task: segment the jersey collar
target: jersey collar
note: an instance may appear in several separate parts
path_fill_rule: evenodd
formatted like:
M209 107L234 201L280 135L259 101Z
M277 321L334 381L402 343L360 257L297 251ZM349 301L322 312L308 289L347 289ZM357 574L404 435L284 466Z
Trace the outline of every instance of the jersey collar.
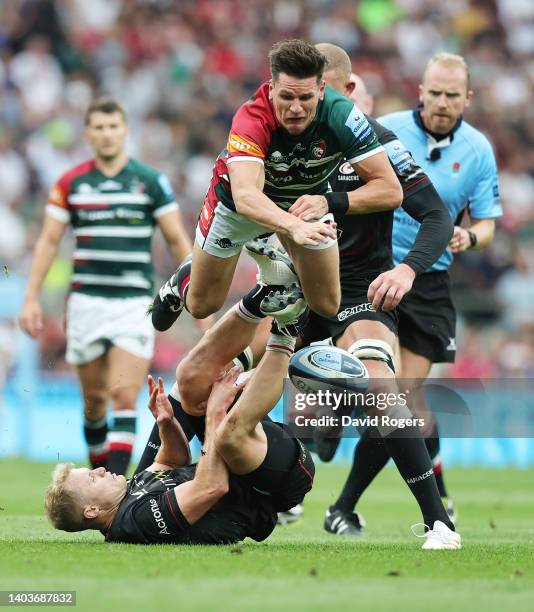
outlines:
M427 138L427 159L434 161L439 160L441 156L441 149L450 145L454 139L454 135L461 125L463 121L463 116L459 117L452 129L448 134L437 134L430 131L424 125L421 115L422 104L420 105L413 110L413 119L416 124L425 134Z

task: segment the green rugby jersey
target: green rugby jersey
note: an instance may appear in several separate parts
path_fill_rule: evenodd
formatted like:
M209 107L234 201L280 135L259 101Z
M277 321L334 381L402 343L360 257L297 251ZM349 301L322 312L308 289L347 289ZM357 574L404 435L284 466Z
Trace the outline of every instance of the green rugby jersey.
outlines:
M152 295L153 277L151 242L157 218L179 208L169 179L150 167L134 159L130 158L122 170L113 177L106 176L97 168L94 159L80 164L63 175L51 189L45 213L65 223L71 222L76 242L76 247L73 256L74 264L71 288L73 292L105 297L128 297Z
M330 87L326 87L324 98L318 105L316 115L312 123L302 134L292 135L279 125L269 94L269 85L265 82L252 98L240 108L234 117L226 148L218 157L214 170L211 187L217 199L230 209L235 210L228 175L228 164L256 160L265 164L265 181L263 192L281 208L287 209L302 195L325 194L329 189L329 179L343 159L355 164L383 150L372 127L362 112L349 100Z

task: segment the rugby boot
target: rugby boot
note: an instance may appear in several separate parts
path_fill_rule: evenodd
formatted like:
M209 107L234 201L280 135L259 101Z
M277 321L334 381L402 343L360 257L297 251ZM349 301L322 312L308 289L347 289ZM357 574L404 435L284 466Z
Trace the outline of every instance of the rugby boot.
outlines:
M288 255L263 239L255 239L245 243L245 250L250 257L254 259L258 267L257 283L263 285L275 285L288 286L294 283L298 283L298 280L293 263Z
M180 274L186 266L191 264L191 256L187 256L177 269L158 291L148 311L151 315L152 325L158 331L167 331L175 322L184 308L183 302L179 294L178 279Z
M358 512L346 513L331 506L326 512L324 524L324 529L330 533L342 536L346 536L361 537L364 533L365 522L362 516Z

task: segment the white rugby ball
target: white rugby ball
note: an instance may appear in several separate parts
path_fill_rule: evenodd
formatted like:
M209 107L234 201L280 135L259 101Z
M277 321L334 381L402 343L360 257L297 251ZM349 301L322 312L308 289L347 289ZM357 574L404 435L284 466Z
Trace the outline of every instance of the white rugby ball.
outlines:
M369 377L366 367L360 360L346 350L332 346L309 346L298 351L291 357L288 369L289 376L294 386L302 392L311 392L328 389L365 391L368 387Z

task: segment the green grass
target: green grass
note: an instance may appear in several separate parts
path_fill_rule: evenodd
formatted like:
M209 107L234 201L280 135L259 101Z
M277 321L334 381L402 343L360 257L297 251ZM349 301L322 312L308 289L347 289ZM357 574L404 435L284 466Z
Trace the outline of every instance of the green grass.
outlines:
M347 540L326 534L321 527L325 507L335 499L347 469L340 467L319 467L315 487L306 500L305 518L295 525L277 529L265 543L249 542L237 546L213 547L106 545L98 533L67 534L51 530L41 513L42 497L52 466L12 460L0 462L0 590L77 590L77 608L85 610L200 610L204 611L293 610L448 610L534 610L534 476L532 471L458 469L447 472L448 482L460 509L459 529L465 542L462 551L421 552L421 542L411 535L410 525L421 520L417 508L393 468L384 470L362 500L360 509L368 521L368 535L364 540Z

